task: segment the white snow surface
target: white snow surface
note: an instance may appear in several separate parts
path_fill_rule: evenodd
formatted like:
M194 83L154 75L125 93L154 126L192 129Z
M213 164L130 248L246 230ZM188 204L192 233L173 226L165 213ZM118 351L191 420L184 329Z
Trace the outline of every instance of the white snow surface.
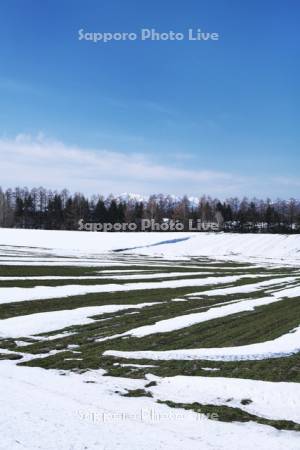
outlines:
M158 303L146 303L122 305L107 305L91 307L85 307L69 310L54 311L31 314L23 316L19 316L0 320L0 337L5 338L9 337L13 338L29 336L41 333L45 333L65 328L74 325L85 325L93 322L92 316L95 316L107 313L112 313L128 309L139 309L156 304Z
M0 450L18 450L22 448L30 450L148 450L169 449L180 450L187 448L193 450L267 450L295 450L299 448L299 432L282 431L252 422L232 423L210 420L193 412L156 403L156 399L180 402L194 402L233 406L265 418L300 421L300 383L278 383L217 377L190 377L182 376L161 378L148 374L147 380L104 377L104 370L90 371L80 375L66 371L17 366L18 361L0 361L0 395L1 401L0 438ZM300 266L300 235L286 235L211 233L95 233L59 231L0 229L0 264L31 266L124 266L124 272L128 263L123 252L112 252L116 250L125 249L130 258L130 265L144 264L139 255L147 255L147 266L166 267L174 260L185 261L193 257L250 262L257 266L284 265ZM233 360L271 358L288 355L300 351L300 325L296 329L273 340L250 345L235 347L129 352L109 350L105 354L135 359L165 360L172 359ZM53 331L58 332L48 339L65 336L58 331L68 326L92 323L94 316L126 309L148 307L156 303L141 303L126 305L107 305L41 313L0 320L0 337L18 338ZM0 288L0 304L81 295L92 292L103 292L233 283L244 276L210 277L202 279L167 280L159 282L95 285L38 286L34 288ZM237 312L252 309L256 306L300 295L300 286L281 286L277 284L276 291L261 299L238 301L215 307L203 313L188 314L129 331L132 335L141 337L155 332L168 331ZM154 379L158 385L147 388L155 397L128 398L118 395L130 389L144 388L146 383ZM215 289L214 296L220 293L249 292L268 286L268 281L241 287ZM52 350L49 354L33 355L18 352L24 361L56 354L65 350ZM286 283L297 281L294 277L287 277L281 280ZM240 404L245 397L253 401L247 405ZM43 279L65 279L74 277L43 277ZM80 359L80 354L74 350L74 359ZM0 350L0 354L14 353L9 350ZM129 277L120 271L120 280ZM137 370L140 364L127 364ZM12 277L11 279L31 279L27 277ZM207 295L212 290L193 295ZM133 274L132 279L146 276ZM270 285L281 282L274 279ZM151 370L151 364L143 365ZM71 345L70 350L78 348Z
M22 288L18 287L0 288L0 304L36 300L66 297L77 295L84 295L90 293L114 292L149 289L174 288L188 286L200 286L234 282L242 278L249 277L249 275L241 275L239 276L210 277L195 279L189 279L171 280L159 282L142 282L123 284L84 285L78 285L46 286L36 286L32 288Z
M257 307L270 304L286 297L292 298L300 295L300 286L296 286L291 288L283 289L274 292L266 297L256 299L238 300L234 300L220 306L214 306L206 311L189 314L185 314L172 318L159 321L154 324L138 327L123 334L124 336L128 335L136 337L142 337L156 333L170 332L171 331L177 330L207 321L246 311L252 311ZM271 285L270 281L260 283L250 284L251 288L246 292L256 292L255 288L267 286ZM287 278L277 279L274 284L280 284L284 282L288 283L296 280L294 277L285 277ZM171 301L188 301L185 299L174 299ZM215 293L223 290L213 290ZM189 294L189 299L191 295L197 295L195 294ZM227 291L225 287L223 291Z
M132 249L130 252L152 256L163 256L171 259L189 256L204 256L216 259L225 258L225 259L263 262L300 265L300 235L264 234L211 233L174 233L170 232L150 233L95 233L75 231L20 230L12 229L0 229L0 245L36 247L46 250L51 250L58 254L78 255L80 251L83 255L103 253L121 249ZM186 239L180 241L177 239Z
M200 360L230 361L235 360L256 360L281 357L290 355L300 351L300 326L295 329L273 340L248 345L232 347L208 348L184 349L161 351L132 351L132 352L108 350L104 352L104 355L110 355L124 358L137 359L166 360L191 360L195 359Z
M270 296L253 300L242 300L222 306L216 306L211 308L204 312L182 315L168 319L159 321L152 325L143 326L130 330L126 334L137 337L141 337L153 334L154 333L159 333L168 332L180 329L217 318L223 317L245 311L252 311L257 307L269 304L279 300L278 299Z
M92 450L154 450L170 449L181 450L185 448L192 450L206 449L221 450L240 449L243 442L243 450L265 450L269 447L273 450L294 449L298 448L298 432L278 431L271 427L250 422L246 423L226 423L214 420L209 420L193 412L177 409L171 409L167 406L155 403L152 398L132 398L120 397L115 391L126 392L126 389L142 388L145 380L139 380L103 377L101 372L95 371L80 375L70 373L63 377L56 371L37 368L17 367L9 361L0 361L0 386L1 412L0 431L1 439L0 448L4 450L16 450L23 448L30 450L81 450L85 449ZM87 384L86 381L95 381Z
M190 403L197 402L203 404L207 404L224 405L241 409L258 416L276 420L289 420L300 424L300 383L286 382L271 382L255 380L234 378L186 376L180 376L160 378L151 376L156 381L157 385L149 388L156 399L169 400L179 403ZM250 404L244 405L240 402L246 399L252 400Z
M182 277L187 276L194 275L195 277L199 275L208 275L208 272L180 272L176 272L160 273L160 272L148 274L149 273L141 274L134 274L114 275L110 274L98 275L76 276L14 276L0 277L0 281L35 281L68 280L97 280L106 279L123 280L148 279L163 278Z
M296 281L297 279L296 277L292 277L276 278L275 277L270 280L266 280L261 282L255 283L250 283L243 285L225 288L215 289L194 293L188 294L189 297L197 296L201 295L201 296L205 295L209 296L224 295L240 293L246 293L255 292L256 290L270 286L272 287L282 283L286 283Z

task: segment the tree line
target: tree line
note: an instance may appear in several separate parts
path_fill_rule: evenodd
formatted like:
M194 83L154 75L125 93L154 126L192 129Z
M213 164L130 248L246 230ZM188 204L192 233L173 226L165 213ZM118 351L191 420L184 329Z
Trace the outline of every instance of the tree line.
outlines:
M223 231L238 232L300 233L300 201L293 198L286 200L278 199L274 201L267 199L230 198L223 201L203 195L202 197L189 199L187 196L177 197L162 194L152 195L145 199L129 196L119 196L121 197L95 195L88 197L80 193L71 194L65 189L59 192L41 187L31 189L18 187L4 190L0 188L0 227L17 228L69 230L77 230L79 219L88 222L111 223L135 223L139 225L142 219L152 219L158 223L170 220L179 221L184 224L186 231L190 220L214 222L217 214L221 214Z

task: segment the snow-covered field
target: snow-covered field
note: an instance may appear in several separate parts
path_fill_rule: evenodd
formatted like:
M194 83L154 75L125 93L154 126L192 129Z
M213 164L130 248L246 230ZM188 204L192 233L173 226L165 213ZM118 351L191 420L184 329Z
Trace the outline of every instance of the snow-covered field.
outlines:
M7 229L1 229L0 238L0 243L8 246L31 247L35 248L36 252L41 255L48 251L55 255L72 256L78 257L87 254L96 258L103 253L121 249L131 249L131 253L153 256L161 256L165 258L181 258L185 256L204 256L219 259L241 260L249 262L248 260L268 262L272 264L276 262L284 264L300 264L300 235L294 235L210 233L182 233L176 234L171 232L149 233L100 233L72 231L19 230Z
M55 450L92 449L221 449L299 449L300 433L300 236L193 233L95 233L0 229L0 393L1 397L0 450L29 449Z

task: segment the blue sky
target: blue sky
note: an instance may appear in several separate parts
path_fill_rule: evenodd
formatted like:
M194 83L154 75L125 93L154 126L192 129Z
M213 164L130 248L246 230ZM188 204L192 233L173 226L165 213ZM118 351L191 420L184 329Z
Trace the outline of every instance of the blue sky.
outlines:
M46 0L5 0L1 2L0 55L0 156L5 169L2 183L5 187L19 184L31 186L38 184L87 192L119 193L133 191L143 194L154 192L200 195L204 193L222 197L238 195L281 197L298 196L300 184L298 174L300 166L299 137L299 88L300 48L299 35L300 5L298 0L222 0L158 1L116 0L108 1ZM220 40L208 42L174 41L134 41L95 43L77 40L80 28L94 32L138 32L142 28L153 28L162 32L174 31L186 33L188 28L220 33Z

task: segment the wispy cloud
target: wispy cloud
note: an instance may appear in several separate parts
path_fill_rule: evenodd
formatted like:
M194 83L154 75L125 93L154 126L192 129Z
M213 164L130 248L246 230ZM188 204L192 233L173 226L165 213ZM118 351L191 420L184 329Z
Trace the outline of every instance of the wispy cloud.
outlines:
M278 176L280 177L274 177L273 179L274 183L275 183L288 187L295 187L299 188L300 186L300 182L299 178L282 176Z
M165 193L201 195L205 193L222 197L234 195L257 195L260 182L252 178L239 176L229 173L199 168L189 169L174 167L171 162L162 164L143 154L118 152L102 149L89 149L68 145L58 141L50 139L41 134L34 137L26 135L19 135L14 138L0 138L1 184L5 187L12 187L18 185L25 185L29 187L42 185L49 188L61 189L65 187L73 191L80 191L88 194L95 193L111 193L118 194L125 191L145 194L161 192ZM264 195L264 191L259 194Z

